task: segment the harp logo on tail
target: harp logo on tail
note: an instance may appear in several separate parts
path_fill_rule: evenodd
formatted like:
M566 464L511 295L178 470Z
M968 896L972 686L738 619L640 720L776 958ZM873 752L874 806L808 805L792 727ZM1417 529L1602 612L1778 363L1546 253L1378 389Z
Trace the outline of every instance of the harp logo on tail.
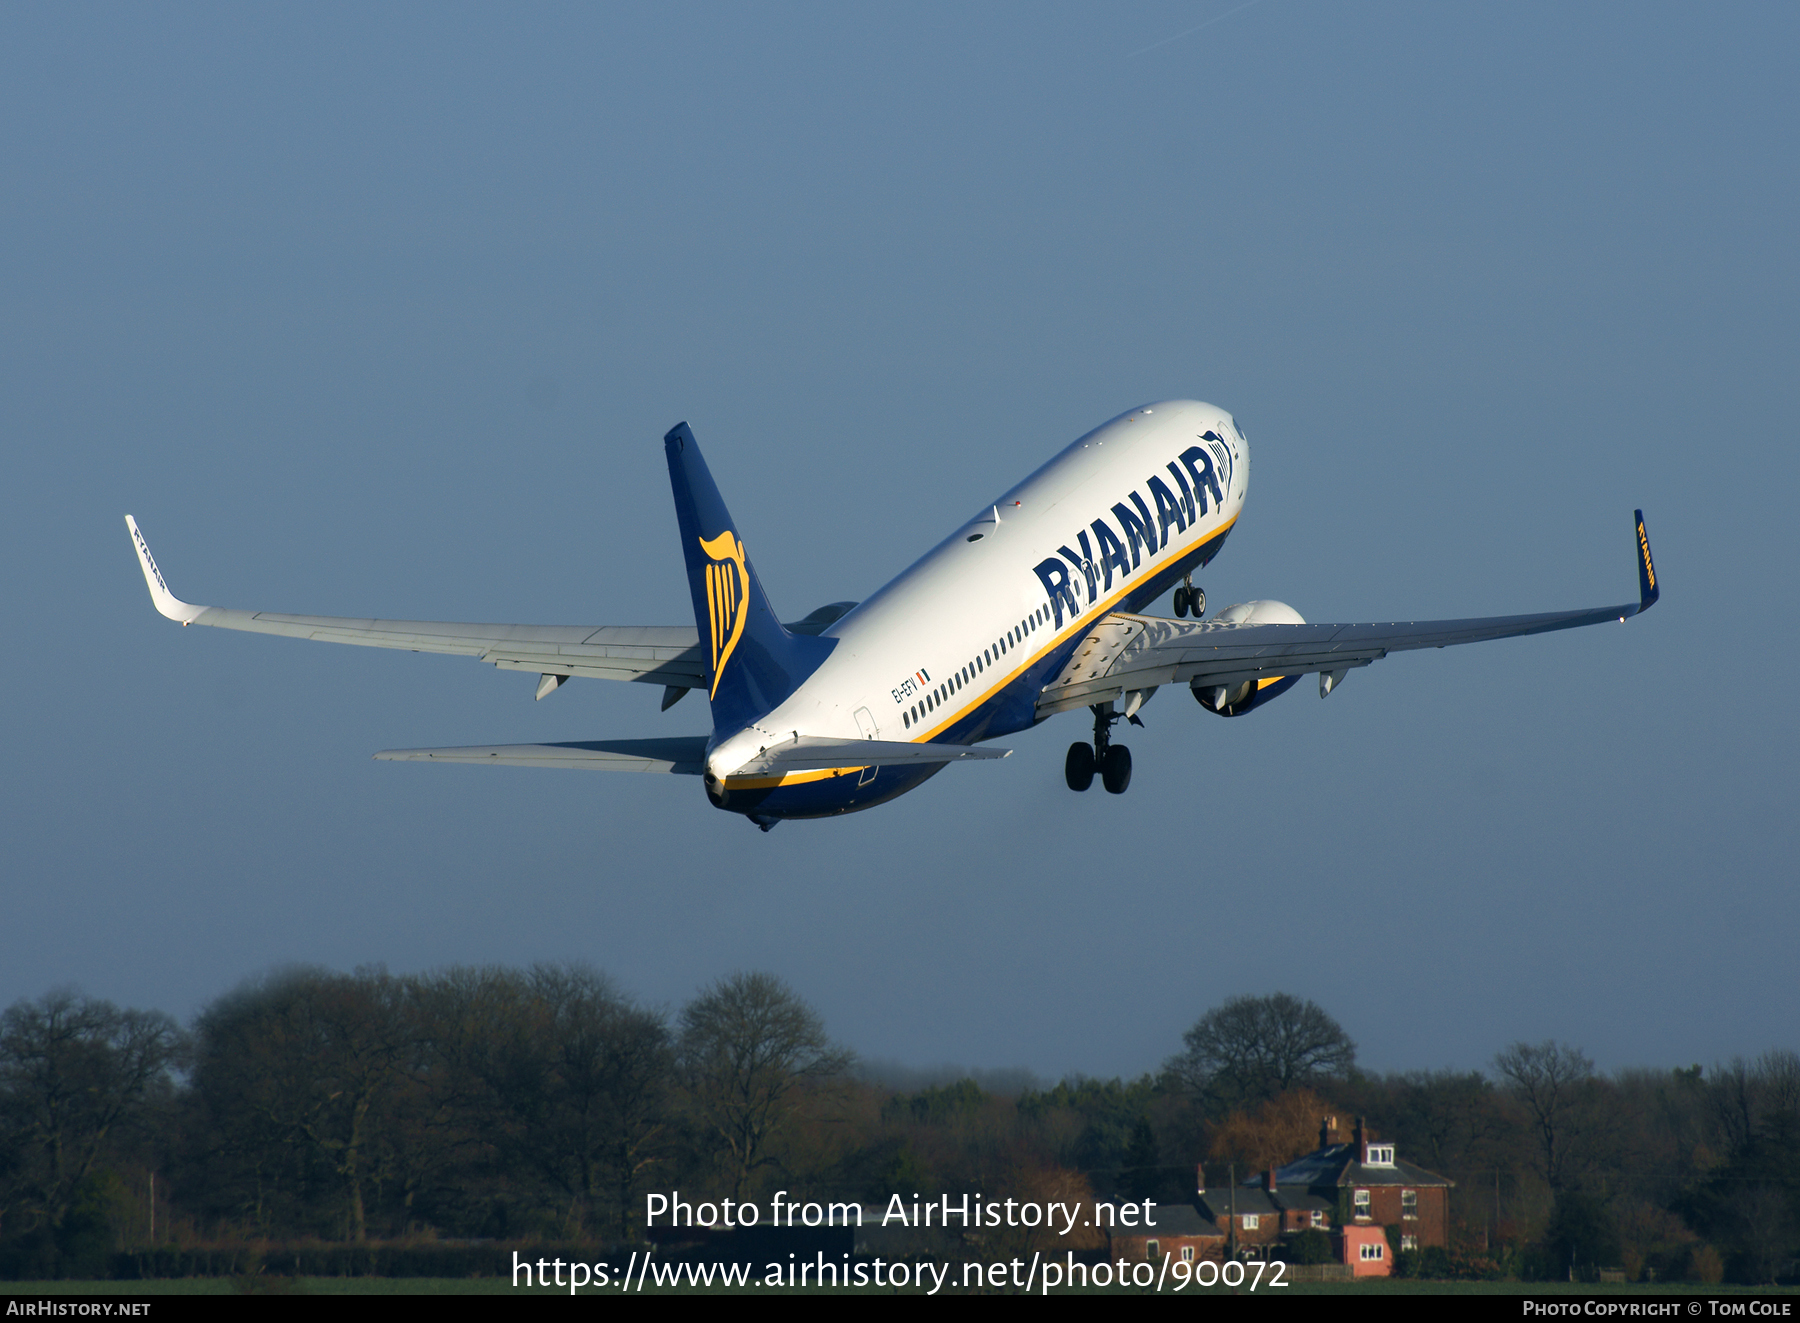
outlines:
M713 682L708 698L715 696L724 667L740 639L745 625L749 583L744 546L728 528L714 540L698 539L700 547L709 559L704 571L709 617Z

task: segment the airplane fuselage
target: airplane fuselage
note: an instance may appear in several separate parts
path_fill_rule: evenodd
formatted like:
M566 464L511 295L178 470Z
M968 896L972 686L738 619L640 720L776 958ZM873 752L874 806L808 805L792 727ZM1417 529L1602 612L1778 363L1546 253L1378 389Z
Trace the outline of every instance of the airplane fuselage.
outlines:
M717 731L708 746L706 788L715 806L762 819L822 817L873 807L917 786L942 766L826 769L775 776L733 776L758 751L798 735L871 740L972 744L1024 730L1039 722L1038 695L1064 668L1095 624L1110 613L1142 611L1214 557L1240 514L1247 491L1249 447L1228 411L1193 401L1166 401L1132 410L1085 434L938 544L894 580L822 632L835 646L798 688L765 716L737 731Z

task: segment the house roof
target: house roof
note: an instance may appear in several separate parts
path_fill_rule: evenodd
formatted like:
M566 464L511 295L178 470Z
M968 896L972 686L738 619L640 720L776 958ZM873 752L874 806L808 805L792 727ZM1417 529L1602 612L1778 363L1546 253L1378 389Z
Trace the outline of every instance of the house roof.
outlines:
M1240 1186L1235 1190L1235 1211L1237 1215L1278 1215L1281 1209L1261 1188ZM1200 1203L1216 1218L1229 1217L1233 1211L1233 1188L1228 1186L1210 1188L1202 1192Z
M1219 1229L1214 1219L1207 1215L1196 1203L1168 1204L1158 1203L1153 1210L1154 1226L1139 1228L1118 1228L1114 1230L1114 1236L1139 1236L1153 1239L1159 1237L1204 1237L1223 1238L1224 1233Z
M1312 1211L1335 1212L1335 1199L1325 1197L1304 1186L1277 1186L1277 1198L1284 1208L1301 1211Z
M1312 1188L1356 1186L1449 1186L1455 1183L1447 1178L1400 1159L1391 1165L1366 1165L1358 1161L1358 1150L1354 1144L1343 1143L1324 1146L1276 1169L1277 1188L1292 1185ZM1251 1177L1247 1184L1260 1185L1262 1177Z

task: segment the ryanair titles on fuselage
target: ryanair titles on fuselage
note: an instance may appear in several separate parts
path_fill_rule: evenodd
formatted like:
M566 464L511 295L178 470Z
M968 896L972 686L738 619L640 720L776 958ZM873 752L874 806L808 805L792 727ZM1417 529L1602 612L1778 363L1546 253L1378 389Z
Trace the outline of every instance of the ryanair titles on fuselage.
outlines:
M1089 606L1112 592L1115 574L1121 582L1168 544L1171 528L1182 534L1215 506L1222 506L1230 489L1235 459L1231 447L1216 431L1208 430L1197 438L1205 444L1190 446L1165 466L1170 479L1153 472L1140 489L1131 490L1110 508L1118 527L1103 517L1094 520L1058 549L1060 555L1043 560L1033 568L1048 595L1056 628L1062 626L1065 610L1071 619L1080 615L1077 593L1084 589Z

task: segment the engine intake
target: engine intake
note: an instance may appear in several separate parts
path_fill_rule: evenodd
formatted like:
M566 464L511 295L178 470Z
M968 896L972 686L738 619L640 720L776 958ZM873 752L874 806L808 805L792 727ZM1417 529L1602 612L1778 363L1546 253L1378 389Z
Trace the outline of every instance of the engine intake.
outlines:
M1249 679L1230 685L1209 684L1203 680L1195 681L1191 687L1194 697L1205 710L1226 717L1241 716L1265 704L1294 686L1300 678L1296 675ZM1214 622L1230 624L1305 624L1303 617L1287 604L1272 600L1259 600L1227 606L1213 617Z

